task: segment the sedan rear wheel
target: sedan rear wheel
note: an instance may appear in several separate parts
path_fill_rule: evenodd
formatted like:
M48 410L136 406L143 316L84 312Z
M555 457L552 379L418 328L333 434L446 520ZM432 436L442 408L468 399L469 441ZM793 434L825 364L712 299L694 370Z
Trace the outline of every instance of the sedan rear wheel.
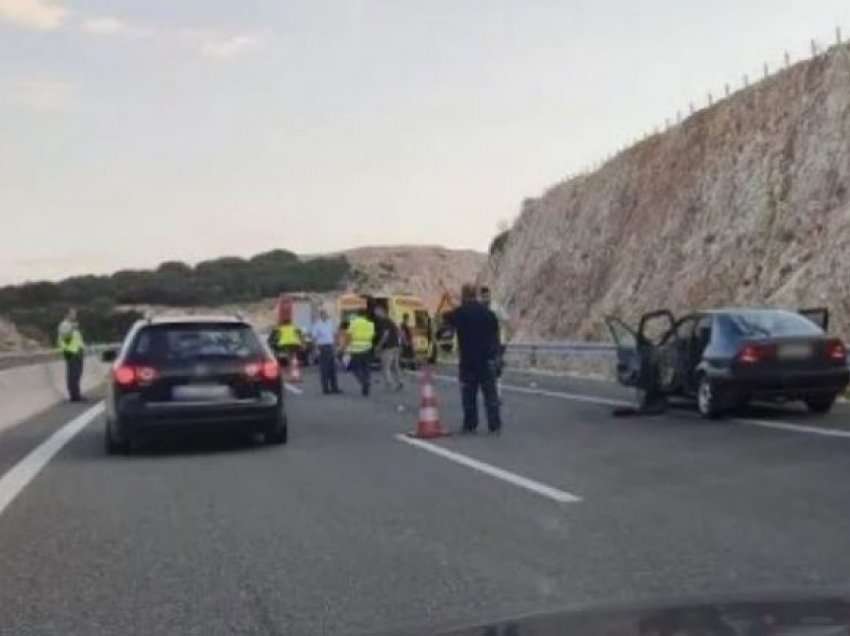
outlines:
M826 396L813 396L805 399L805 402L809 410L815 413L822 414L828 413L832 408L837 396L833 395L828 395Z
M717 385L710 379L706 375L700 376L697 393L697 404L700 415L706 419L715 419L720 416L721 412L719 405L719 393Z

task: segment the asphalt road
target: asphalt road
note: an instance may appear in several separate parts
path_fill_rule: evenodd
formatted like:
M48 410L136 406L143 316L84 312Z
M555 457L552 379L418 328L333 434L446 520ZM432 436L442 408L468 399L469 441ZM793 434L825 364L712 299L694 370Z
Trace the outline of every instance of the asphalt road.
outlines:
M828 418L813 418L800 409L756 407L719 423L704 423L688 405L656 417L613 418L612 405L629 397L622 389L601 382L511 373L506 380L503 436L446 437L435 444L450 456L400 441L396 436L414 427L418 397L412 381L402 394L384 393L379 385L369 400L356 395L351 378L343 380L344 396L320 397L315 376L308 372L302 394L289 393L290 443L285 447L268 447L225 438L159 443L129 457L108 457L103 452L101 416L82 428L0 514L0 634L202 634L311 634L432 633L436 629L556 609L722 593L836 589L850 582L850 462L850 410L843 404ZM54 432L90 407L61 405L0 435L0 482ZM443 423L454 430L459 426L459 399L449 369L437 384Z

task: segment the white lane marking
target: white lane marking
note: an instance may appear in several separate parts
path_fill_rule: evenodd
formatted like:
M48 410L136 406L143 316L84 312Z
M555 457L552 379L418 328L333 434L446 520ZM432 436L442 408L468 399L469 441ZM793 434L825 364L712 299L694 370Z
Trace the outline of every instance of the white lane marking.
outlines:
M831 437L850 438L850 431L834 429L827 429L819 427L809 426L779 421L772 421L758 420L738 418L734 418L734 421L749 425L780 430L801 433L818 435Z
M559 392L528 388L502 383L501 385L503 389L515 392L568 400L574 401L591 403L609 406L635 406L632 402L583 394L578 394ZM458 383L458 379L452 376L438 375L434 375L435 378L449 382Z
M434 444L402 434L397 434L396 439L407 444L420 448L449 460L509 483L560 503L576 503L583 500L575 495L480 461L459 453L451 451Z
M99 402L63 426L41 444L33 450L0 478L0 515L17 496L38 474L59 451L76 435L96 418L103 413L105 406L103 402Z
M806 434L843 438L850 438L850 430L829 429L780 421L769 421L744 418L731 418L732 421L753 426ZM537 395L559 399L614 406L635 406L630 402L580 394L574 394L534 389L503 384L502 388L516 392ZM442 380L456 383L459 381L455 377L436 374L432 377Z
M304 394L303 393L303 389L293 385L289 383L284 383L284 385L285 389L291 393L298 395Z

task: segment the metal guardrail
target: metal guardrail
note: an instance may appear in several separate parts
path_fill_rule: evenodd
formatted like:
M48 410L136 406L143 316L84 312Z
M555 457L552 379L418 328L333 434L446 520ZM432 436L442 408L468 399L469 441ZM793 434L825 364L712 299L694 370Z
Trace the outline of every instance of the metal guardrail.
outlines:
M560 341L558 342L516 343L510 343L506 345L507 351L521 353L536 352L559 353L591 353L598 354L613 355L616 351L615 345L609 343L578 341Z
M556 342L518 343L510 343L506 345L506 353L527 354L531 365L536 365L538 354L557 354L581 357L596 357L611 358L616 355L616 348L613 344L597 342L575 341L560 341Z

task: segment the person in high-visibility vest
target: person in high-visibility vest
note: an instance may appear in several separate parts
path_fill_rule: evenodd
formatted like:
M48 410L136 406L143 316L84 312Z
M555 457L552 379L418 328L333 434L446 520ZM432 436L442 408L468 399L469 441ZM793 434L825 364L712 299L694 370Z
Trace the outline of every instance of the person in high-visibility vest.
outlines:
M58 327L57 346L66 361L66 382L69 398L73 402L79 402L83 401L80 384L84 366L85 344L77 320L77 314L75 309L70 309Z
M375 324L365 316L367 311L363 310L350 321L348 332L349 337L348 350L351 357L351 368L361 388L362 396L368 396L370 392L371 378L371 364L375 333Z
M302 342L300 331L290 320L280 325L277 330L277 336L276 349L286 357L287 363L301 350Z

